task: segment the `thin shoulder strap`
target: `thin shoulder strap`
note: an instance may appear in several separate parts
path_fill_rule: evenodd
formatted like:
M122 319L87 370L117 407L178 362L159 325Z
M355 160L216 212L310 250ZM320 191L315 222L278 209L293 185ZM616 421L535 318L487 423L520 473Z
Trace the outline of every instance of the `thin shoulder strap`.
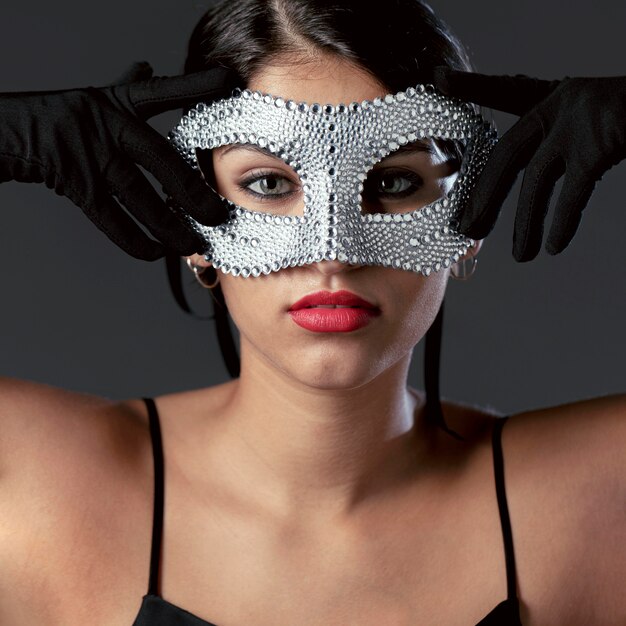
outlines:
M158 412L154 400L150 398L143 398L148 410L151 437L153 450L154 464L154 498L153 521L150 568L148 594L158 595L158 588L159 566L162 536L163 520L164 485L164 465L162 443Z
M492 436L493 457L496 492L502 530L504 545L507 580L507 598L512 599L517 599L517 591L516 570L514 549L510 518L506 496L504 473L504 464L501 440L501 433L508 417L496 419L493 427Z

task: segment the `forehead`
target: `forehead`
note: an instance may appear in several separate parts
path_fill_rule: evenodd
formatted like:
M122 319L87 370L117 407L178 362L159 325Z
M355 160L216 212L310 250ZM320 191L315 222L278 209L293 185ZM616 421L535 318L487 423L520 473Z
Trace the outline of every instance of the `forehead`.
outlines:
M286 99L302 102L332 104L336 105L355 101L372 100L388 93L388 89L363 68L336 55L320 54L312 58L290 60L283 57L279 57L253 74L250 79L248 89L265 93L277 94Z

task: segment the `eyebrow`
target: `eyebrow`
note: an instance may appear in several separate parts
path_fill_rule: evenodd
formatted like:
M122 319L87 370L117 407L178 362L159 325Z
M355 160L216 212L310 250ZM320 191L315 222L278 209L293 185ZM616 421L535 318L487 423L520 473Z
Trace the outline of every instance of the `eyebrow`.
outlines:
M264 156L268 156L276 158L279 158L276 153L271 152L269 149L259 146L255 144L234 144L229 146L220 154L218 158L222 159L225 155L234 150L244 150L263 154Z
M435 151L431 145L426 145L419 142L410 143L405 145L387 155L385 159L406 154L421 152L432 154L436 154ZM277 154L272 152L268 149L254 144L234 144L227 147L218 157L220 160L228 153L235 150L244 150L280 159L280 158Z
M431 154L437 154L431 144L424 144L418 141L401 146L399 149L392 152L384 158L389 158L393 156L405 154L409 153L421 152L425 152Z

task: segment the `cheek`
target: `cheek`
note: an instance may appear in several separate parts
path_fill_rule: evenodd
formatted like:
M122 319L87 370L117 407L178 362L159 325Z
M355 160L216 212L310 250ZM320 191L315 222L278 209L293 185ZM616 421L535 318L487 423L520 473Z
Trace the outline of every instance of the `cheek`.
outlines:
M250 314L249 309L253 308L258 305L263 296L263 292L255 290L251 278L234 277L230 275L221 274L221 285L228 310L235 323L239 326Z
M434 320L436 316L444 296L449 274L448 270L443 270L427 277L416 275L401 276L401 280L396 281L395 291L403 295L395 300L396 307L393 312L393 316L398 322L395 328L398 333L403 333L410 344L415 345L420 341ZM387 270L396 274L401 273L397 270ZM394 285L391 274L388 281Z
M220 273L221 284L228 310L234 323L242 334L247 335L271 336L275 331L277 322L282 312L283 302L279 294L282 292L278 283L279 277L277 273L272 273L253 278L236 277Z

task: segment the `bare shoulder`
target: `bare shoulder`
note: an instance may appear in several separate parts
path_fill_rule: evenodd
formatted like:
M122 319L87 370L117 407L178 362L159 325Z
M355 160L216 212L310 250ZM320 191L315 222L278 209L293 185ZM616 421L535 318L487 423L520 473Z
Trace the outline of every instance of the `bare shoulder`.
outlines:
M594 531L607 530L606 526L618 521L626 531L626 417L626 394L613 394L525 412L511 416L502 437L512 476L517 473L530 485L542 482L550 486L553 493L560 492L570 497L571 505L581 512L588 507L589 517L584 521L595 526Z
M626 485L626 394L615 394L581 400L556 406L546 407L510 414L503 436L508 454L513 459L519 457L519 462L524 464L526 473L535 471L542 474L549 469L566 468L571 474L577 467L586 468L585 472L599 471L598 478L621 481ZM504 413L492 407L456 401L443 401L442 405L448 426L472 440L482 439L491 434L494 420L505 417Z
M149 553L150 533L137 531L150 528L153 476L150 437L140 410L141 401L118 402L94 395L71 391L44 384L10 378L0 378L0 527L2 531L0 541L0 595L3 599L0 608L0 623L5 624L48 623L110 623L110 606L115 605L120 614L132 615L136 610L136 598L141 596L146 570L145 555ZM120 575L119 558L125 563Z
M615 481L615 487L621 482L622 488L626 488L626 394L615 394L582 400L570 403L528 411L512 415L506 428L506 437L511 454L525 457L527 469L535 467L538 472L561 468L573 474L579 469L589 476L596 476L598 480Z
M516 413L509 416L502 433L506 495L511 519L523 623L626 624L626 601L622 589L626 574L626 394L614 394ZM497 410L454 402L443 402L447 425L468 438L468 443L486 459L491 457L491 437L494 421L503 416Z
M106 404L106 400L85 394L68 391L51 385L8 377L0 377L0 460L4 467L14 459L24 454L30 448L31 452L38 448L59 426L63 426L66 432L72 432L71 426L79 423L87 416L93 413L93 409L101 407Z
M530 601L525 608L527 618L543 612L549 605L554 617L568 618L558 623L625 623L626 604L621 588L626 572L626 394L615 394L519 413L510 417L502 434L507 496L511 513L521 593ZM545 581L556 581L547 587Z
M527 489L541 484L546 486L546 497L565 496L569 502L567 506L578 514L586 511L588 516L584 521L593 532L607 531L609 525L617 521L626 531L626 408L626 394L615 394L519 413L511 416L503 433L503 443L510 481L523 480Z
M133 444L133 431L139 436L143 428L141 415L133 403L121 403L99 396L60 388L47 384L7 377L0 377L0 479L4 479L19 467L19 473L23 476L39 467L49 467L57 461L68 468L73 459L80 461L83 457L73 453L78 450L83 450L86 457L99 451L110 457L112 451L122 451Z

